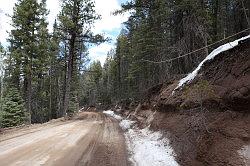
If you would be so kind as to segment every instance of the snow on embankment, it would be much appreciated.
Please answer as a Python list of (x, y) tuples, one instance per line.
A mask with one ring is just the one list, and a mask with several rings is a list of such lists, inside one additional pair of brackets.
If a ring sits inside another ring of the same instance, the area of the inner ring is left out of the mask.
[(112, 117), (113, 117), (118, 120), (121, 120), (123, 118), (121, 116), (117, 115), (112, 111), (110, 110), (106, 110), (108, 111), (103, 111), (103, 113)]
[(205, 62), (212, 59), (221, 53), (231, 49), (235, 47), (239, 44), (239, 42), (244, 40), (250, 38), (250, 35), (246, 36), (234, 41), (223, 45), (212, 51), (199, 65), (192, 73), (190, 73), (184, 78), (180, 80), (178, 85), (174, 90), (174, 91), (178, 89), (184, 85), (184, 84), (188, 83), (194, 79), (197, 75), (199, 71)]
[(128, 149), (131, 155), (130, 159), (134, 165), (143, 166), (176, 166), (178, 165), (174, 158), (172, 149), (169, 145), (169, 141), (167, 139), (163, 138), (162, 139), (162, 134), (159, 132), (153, 132), (151, 131), (147, 128), (140, 130), (128, 129), (128, 130), (125, 134), (126, 139), (128, 147)]
[(125, 136), (128, 149), (130, 156), (130, 160), (134, 165), (139, 166), (178, 166), (177, 162), (175, 160), (173, 151), (169, 144), (169, 140), (165, 138), (164, 138), (160, 132), (153, 132), (151, 131), (147, 128), (141, 130), (137, 128), (132, 128), (132, 127), (135, 123), (136, 122), (126, 119), (122, 119), (119, 115), (115, 115), (113, 111), (104, 111), (104, 113), (116, 118), (118, 117), (118, 120), (121, 120), (119, 124), (120, 124), (121, 128), (125, 131)]

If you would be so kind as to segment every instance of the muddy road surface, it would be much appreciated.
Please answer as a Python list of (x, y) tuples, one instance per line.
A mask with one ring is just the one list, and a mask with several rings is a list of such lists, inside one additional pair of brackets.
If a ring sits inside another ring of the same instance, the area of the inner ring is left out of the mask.
[(88, 112), (80, 114), (78, 119), (70, 121), (62, 122), (61, 121), (19, 130), (12, 132), (8, 132), (4, 134), (0, 135), (0, 165), (5, 166), (37, 166), (41, 165), (50, 166), (50, 165), (57, 166), (116, 166), (124, 166), (129, 165), (127, 161), (127, 152), (124, 137), (117, 121), (101, 113), (93, 113)]

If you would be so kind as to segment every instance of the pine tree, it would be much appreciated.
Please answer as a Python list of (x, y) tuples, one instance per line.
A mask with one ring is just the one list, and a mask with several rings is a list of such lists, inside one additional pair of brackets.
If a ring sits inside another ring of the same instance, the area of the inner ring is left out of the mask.
[[(46, 7), (46, 0), (42, 0), (39, 4), (37, 0), (17, 0), (19, 1), (15, 4), (14, 11), (12, 18), (12, 22), (13, 30), (11, 30), (9, 39), (10, 43), (10, 54), (8, 58), (9, 63), (7, 68), (9, 75), (9, 82), (22, 92), (23, 97), (25, 101), (26, 108), (35, 121), (41, 121), (36, 117), (43, 113), (44, 107), (44, 103), (47, 103), (43, 97), (47, 97), (45, 93), (42, 90), (43, 88), (41, 84), (44, 76), (48, 69), (49, 53), (49, 37), (47, 27), (48, 23), (45, 21), (48, 13)], [(30, 99), (34, 98), (34, 100)]]
[(69, 103), (73, 101), (79, 101), (74, 98), (78, 98), (77, 91), (72, 87), (76, 88), (78, 83), (78, 76), (79, 72), (78, 71), (79, 66), (78, 60), (82, 50), (77, 46), (85, 45), (88, 43), (100, 43), (105, 41), (101, 35), (94, 35), (91, 31), (92, 26), (94, 22), (100, 18), (100, 16), (96, 14), (94, 8), (94, 4), (92, 0), (65, 0), (62, 5), (62, 10), (59, 16), (59, 22), (60, 20), (59, 28), (62, 32), (62, 38), (65, 42), (67, 48), (67, 64), (65, 88), (64, 99), (64, 105), (63, 112), (65, 116), (69, 109)]
[(26, 119), (25, 112), (24, 102), (17, 88), (13, 87), (7, 89), (6, 94), (4, 97), (3, 106), (3, 112), (1, 126), (4, 127), (11, 127), (20, 125), (24, 123)]
[(4, 56), (5, 52), (4, 48), (1, 44), (0, 42), (0, 118), (1, 120), (2, 105), (3, 99), (2, 101), (3, 97), (2, 98), (3, 94), (3, 88), (4, 90), (3, 85), (4, 69)]
[(64, 69), (63, 65), (64, 61), (61, 57), (60, 54), (60, 44), (59, 46), (60, 40), (60, 36), (57, 22), (56, 19), (53, 26), (53, 30), (51, 39), (50, 44), (51, 42), (50, 49), (50, 60), (48, 82), (47, 88), (49, 92), (49, 109), (51, 116), (52, 119), (54, 119), (60, 116), (61, 115), (60, 111), (61, 99), (61, 90), (62, 84), (64, 77), (63, 78), (64, 73)]

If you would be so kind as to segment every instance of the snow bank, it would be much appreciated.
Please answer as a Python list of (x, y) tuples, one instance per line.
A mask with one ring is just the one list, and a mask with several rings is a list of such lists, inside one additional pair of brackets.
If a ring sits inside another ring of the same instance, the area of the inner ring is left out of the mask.
[(171, 147), (169, 145), (168, 146), (169, 142), (167, 139), (161, 137), (163, 136), (158, 132), (152, 132), (147, 128), (146, 128), (142, 130), (137, 130), (129, 129), (125, 134), (126, 140), (128, 147), (128, 149), (131, 155), (130, 159), (133, 164), (139, 166), (176, 166), (178, 165), (173, 155), (173, 151)]
[(127, 119), (123, 119), (120, 123), (121, 128), (126, 131), (125, 134), (126, 141), (130, 155), (131, 155), (130, 160), (133, 164), (133, 165), (140, 166), (176, 166), (178, 165), (173, 155), (173, 151), (169, 144), (169, 141), (165, 138), (163, 138), (162, 134), (159, 132), (153, 132), (151, 131), (147, 128), (140, 130), (136, 128), (131, 128), (134, 124), (135, 122)]
[(136, 122), (129, 120), (122, 120), (119, 125), (120, 125), (123, 130), (127, 130), (127, 129), (131, 128), (131, 126)]
[(118, 115), (115, 114), (114, 111), (108, 110), (107, 111), (103, 111), (104, 114), (111, 116), (118, 120), (122, 120), (122, 117)]
[(250, 35), (249, 35), (245, 37), (242, 37), (242, 38), (229, 43), (223, 45), (212, 51), (199, 65), (193, 72), (189, 74), (184, 78), (180, 80), (178, 85), (174, 90), (174, 91), (179, 88), (183, 86), (184, 84), (188, 83), (194, 79), (197, 75), (199, 71), (205, 62), (212, 59), (219, 54), (223, 52), (231, 49), (238, 45), (240, 41), (250, 38)]
[(110, 110), (102, 112), (104, 113), (115, 118), (119, 120), (121, 120), (119, 124), (121, 127), (125, 132), (125, 136), (128, 149), (130, 155), (130, 159), (134, 166), (178, 166), (177, 162), (176, 162), (173, 153), (174, 155), (172, 148), (170, 147), (168, 139), (164, 138), (160, 132), (153, 132), (151, 131), (147, 128), (141, 130), (136, 128), (132, 128), (132, 127), (135, 123), (136, 122), (126, 119), (122, 119), (122, 117), (117, 115), (116, 115), (113, 111)]

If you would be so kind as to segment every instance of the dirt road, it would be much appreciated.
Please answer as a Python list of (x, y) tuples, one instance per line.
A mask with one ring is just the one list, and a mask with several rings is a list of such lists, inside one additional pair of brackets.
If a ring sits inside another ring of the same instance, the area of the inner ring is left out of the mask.
[(106, 116), (106, 115), (99, 113), (82, 113), (79, 118), (80, 119), (64, 122), (57, 122), (30, 128), (8, 133), (0, 136), (0, 165), (7, 166), (11, 165), (26, 166), (48, 165), (63, 166), (76, 166), (80, 165), (93, 166), (124, 166), (128, 165), (127, 160), (127, 155), (125, 141), (121, 130), (116, 120)]

